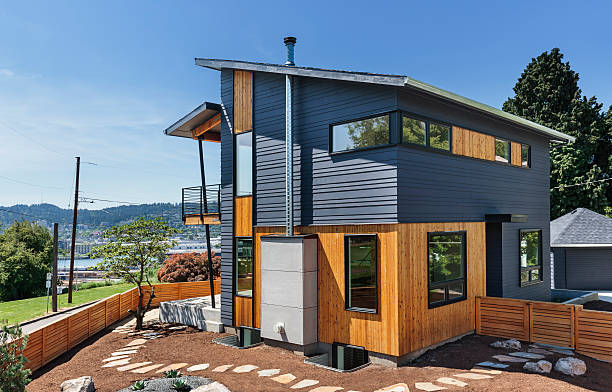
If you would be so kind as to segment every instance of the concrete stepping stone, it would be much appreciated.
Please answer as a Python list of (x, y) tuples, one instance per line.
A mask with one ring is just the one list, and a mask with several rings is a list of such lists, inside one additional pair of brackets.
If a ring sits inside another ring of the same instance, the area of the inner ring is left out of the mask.
[(492, 376), (484, 374), (475, 373), (471, 373), (466, 373), (456, 374), (452, 376), (455, 377), (463, 378), (467, 379), (476, 380), (489, 379), (493, 378)]
[(269, 377), (280, 373), (280, 369), (265, 369), (257, 372), (259, 377)]
[(538, 360), (543, 359), (546, 357), (544, 355), (532, 353), (520, 352), (512, 352), (514, 353), (509, 353), (510, 356), (518, 357), (533, 360)]
[(475, 364), (478, 366), (493, 368), (498, 369), (504, 369), (509, 367), (509, 365), (503, 364), (487, 361), (483, 362), (482, 362)]
[(140, 346), (137, 346), (121, 348), (116, 350), (116, 352), (130, 351), (137, 350), (142, 347), (144, 347), (144, 345)]
[(137, 350), (129, 350), (125, 351), (120, 351), (111, 353), (111, 356), (117, 356), (131, 354), (137, 353)]
[(270, 379), (274, 381), (283, 384), (287, 384), (295, 380), (297, 377), (292, 374), (288, 373), (275, 377), (274, 377)]
[(527, 352), (532, 353), (544, 355), (550, 355), (554, 354), (550, 351), (540, 348), (529, 348)]
[(501, 362), (523, 363), (528, 361), (528, 359), (521, 358), (504, 355), (494, 355), (493, 358)]
[(399, 383), (380, 389), (379, 389), (374, 392), (409, 392), (409, 388), (407, 384), (403, 383)]
[(130, 358), (126, 358), (128, 359), (125, 359), (109, 362), (103, 365), (102, 364), (102, 368), (106, 368), (111, 367), (128, 364), (130, 360)]
[(125, 371), (131, 370), (136, 368), (151, 364), (153, 362), (147, 361), (149, 362), (143, 362), (130, 364), (123, 366), (117, 368), (117, 370), (122, 372)]
[(302, 380), (290, 387), (292, 389), (299, 389), (308, 387), (313, 386), (319, 383), (320, 382), (318, 380), (306, 379), (303, 380)]
[(233, 369), (232, 371), (236, 373), (248, 373), (258, 368), (258, 366), (246, 364), (248, 365), (245, 365), (239, 366)]
[(420, 383), (415, 383), (415, 388), (421, 390), (429, 392), (433, 392), (447, 389), (446, 387), (438, 386), (430, 382), (418, 382)]
[(344, 389), (343, 387), (327, 386), (320, 386), (322, 387), (315, 388), (309, 391), (310, 392), (334, 392), (339, 391)]
[(155, 364), (153, 365), (147, 366), (133, 370), (132, 369), (131, 373), (141, 374), (144, 374), (164, 366), (164, 364)]
[(445, 377), (440, 377), (435, 381), (444, 384), (456, 386), (463, 387), (467, 386), (468, 384), (462, 381), (454, 379), (455, 378)]
[(475, 372), (485, 374), (494, 375), (498, 375), (503, 373), (499, 370), (482, 369), (478, 368), (473, 368), (469, 371), (471, 372)]
[(145, 339), (136, 339), (126, 345), (126, 347), (138, 346), (146, 343), (148, 341)]
[(171, 364), (155, 372), (158, 373), (162, 373), (166, 371), (173, 370), (178, 370), (188, 365), (188, 363), (173, 363), (175, 364)]
[(204, 364), (194, 365), (186, 369), (186, 371), (190, 372), (201, 371), (207, 369), (209, 366), (208, 362)]
[(107, 362), (114, 361), (122, 359), (125, 359), (131, 357), (128, 355), (121, 355), (119, 356), (115, 356), (107, 358), (102, 360), (102, 362)]
[(217, 372), (219, 373), (224, 372), (233, 367), (233, 364), (228, 364), (230, 365), (223, 365), (219, 366), (212, 370), (213, 372)]

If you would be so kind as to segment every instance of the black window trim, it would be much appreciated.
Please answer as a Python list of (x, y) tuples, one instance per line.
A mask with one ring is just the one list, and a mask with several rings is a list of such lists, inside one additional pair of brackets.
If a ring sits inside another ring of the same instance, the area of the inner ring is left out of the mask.
[[(428, 308), (431, 309), (462, 301), (467, 300), (468, 281), (467, 276), (467, 266), (468, 262), (467, 257), (467, 248), (468, 244), (467, 239), (467, 230), (457, 230), (455, 231), (445, 231), (427, 232), (427, 283), (428, 281), (427, 296)], [(430, 280), (430, 262), (429, 258), (431, 237), (436, 235), (447, 234), (456, 234), (458, 233), (462, 235), (462, 240), (464, 244), (463, 249), (463, 278), (454, 279), (441, 282), (431, 283)], [(433, 303), (429, 303), (429, 293), (432, 288), (436, 288), (445, 287), (445, 298), (448, 298), (448, 286), (454, 283), (463, 281), (464, 293), (462, 297), (455, 298), (451, 300), (447, 299)]]
[[(378, 314), (380, 297), (379, 292), (379, 258), (378, 233), (362, 233), (360, 234), (344, 234), (344, 276), (345, 296), (344, 307), (346, 311), (376, 314)], [(349, 237), (374, 237), (375, 255), (375, 271), (376, 293), (376, 308), (374, 309), (355, 307), (349, 306), (350, 277), (349, 270), (350, 261), (349, 260)]]
[[(519, 283), (520, 287), (524, 287), (529, 286), (540, 284), (544, 282), (543, 271), (544, 264), (543, 259), (543, 241), (542, 236), (543, 230), (540, 228), (533, 228), (531, 229), (527, 228), (525, 229), (519, 229), (518, 247), (519, 263), (518, 261), (519, 269)], [(522, 267), (520, 258), (521, 256), (521, 234), (525, 232), (539, 232), (538, 240), (539, 264), (538, 266), (532, 266)], [(530, 280), (526, 282), (522, 282), (522, 272), (526, 270), (529, 271), (529, 279), (531, 279), (531, 270), (536, 270), (537, 268), (540, 272), (539, 273), (539, 279), (535, 281)]]
[[(397, 143), (392, 143), (394, 130), (392, 116), (393, 113), (398, 112), (395, 110), (387, 111), (348, 120), (331, 123), (329, 124), (328, 135), (328, 152), (330, 155), (335, 154), (339, 154), (351, 152), (367, 150), (372, 149), (389, 146), (392, 146)], [(335, 126), (342, 125), (365, 120), (385, 116), (385, 115), (389, 117), (389, 122), (388, 143), (378, 144), (376, 145), (337, 151), (333, 151), (333, 127)]]
[[(256, 272), (255, 263), (255, 242), (254, 236), (234, 236), (234, 242), (233, 246), (234, 250), (233, 255), (233, 264), (232, 266), (234, 271), (232, 280), (233, 282), (233, 297), (250, 298), (254, 298), (255, 286), (255, 276)], [(251, 290), (252, 294), (250, 296), (241, 294), (238, 294), (237, 277), (238, 279), (237, 252), (237, 241), (241, 239), (249, 239), (252, 241), (253, 253), (252, 271), (253, 281), (253, 286)]]
[[(399, 144), (424, 148), (435, 151), (447, 152), (452, 154), (453, 144), (452, 146), (453, 125), (444, 121), (431, 118), (405, 111), (399, 109), (400, 116), (399, 121)], [(404, 142), (403, 137), (404, 137), (403, 130), (403, 116), (425, 122), (425, 144), (421, 144), (410, 142)], [(449, 127), (449, 150), (430, 146), (430, 126), (431, 122), (441, 125)]]

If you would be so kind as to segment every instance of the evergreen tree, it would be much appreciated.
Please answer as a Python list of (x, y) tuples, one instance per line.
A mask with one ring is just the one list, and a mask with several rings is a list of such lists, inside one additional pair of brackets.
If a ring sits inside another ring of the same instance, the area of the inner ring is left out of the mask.
[[(551, 220), (581, 206), (601, 213), (612, 198), (612, 184), (598, 180), (609, 178), (611, 165), (610, 154), (612, 147), (610, 140), (610, 127), (612, 116), (609, 111), (607, 117), (601, 112), (602, 104), (598, 103), (595, 97), (588, 98), (583, 95), (578, 85), (579, 75), (571, 69), (569, 62), (563, 62), (563, 55), (557, 47), (549, 52), (543, 53), (528, 64), (514, 88), (515, 95), (504, 103), (503, 110), (576, 137), (575, 143), (562, 146), (551, 146), (550, 156), (551, 162), (550, 182), (551, 188)], [(579, 186), (566, 186), (586, 182), (591, 183)]]

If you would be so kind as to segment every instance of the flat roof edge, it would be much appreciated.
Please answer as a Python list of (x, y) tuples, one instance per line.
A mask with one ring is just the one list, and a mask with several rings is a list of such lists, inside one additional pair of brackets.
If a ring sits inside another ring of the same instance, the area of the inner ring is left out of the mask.
[(190, 112), (175, 122), (163, 131), (165, 135), (174, 136), (178, 136), (171, 133), (178, 129), (186, 123), (193, 119), (201, 113), (207, 110), (210, 110), (219, 112), (223, 111), (221, 105), (206, 101), (200, 105)]

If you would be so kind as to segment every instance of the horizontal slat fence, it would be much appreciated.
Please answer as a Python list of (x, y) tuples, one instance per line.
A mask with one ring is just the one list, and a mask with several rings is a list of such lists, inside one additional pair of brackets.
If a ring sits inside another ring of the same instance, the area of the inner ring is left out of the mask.
[[(33, 371), (38, 369), (113, 323), (129, 315), (129, 310), (136, 310), (138, 302), (138, 290), (134, 288), (123, 293), (114, 295), (84, 308), (77, 312), (29, 334), (24, 356), (27, 360), (26, 366)], [(152, 306), (158, 306), (160, 302), (176, 300), (210, 295), (210, 289), (209, 282), (185, 282), (181, 283), (171, 283), (154, 285), (156, 297), (152, 301)], [(216, 295), (220, 293), (220, 280), (216, 279), (214, 283)], [(151, 290), (147, 288), (143, 290), (145, 302), (149, 298)]]
[(508, 338), (513, 338), (525, 341), (575, 348), (577, 352), (586, 355), (599, 359), (612, 362), (612, 313), (599, 311), (584, 310), (582, 305), (574, 305), (491, 297), (476, 297), (476, 330), (477, 334)]

